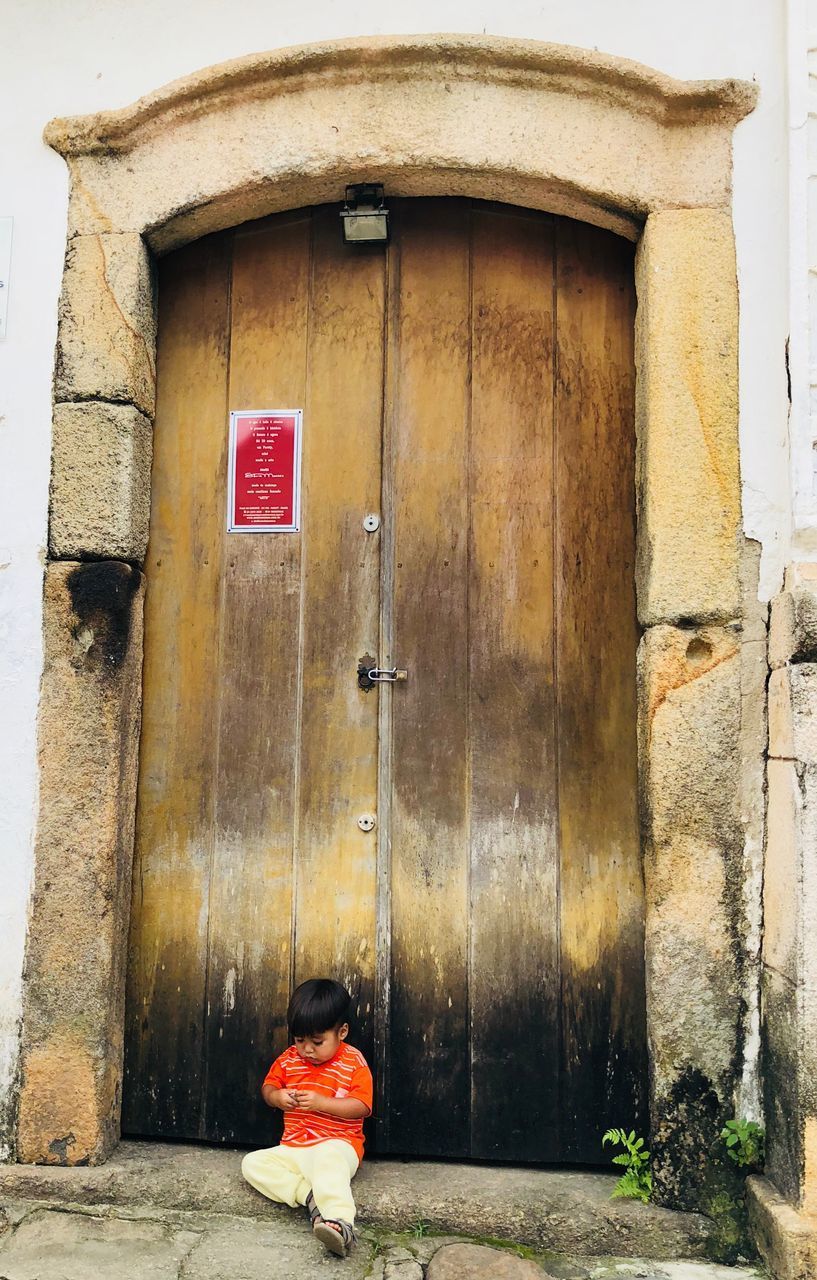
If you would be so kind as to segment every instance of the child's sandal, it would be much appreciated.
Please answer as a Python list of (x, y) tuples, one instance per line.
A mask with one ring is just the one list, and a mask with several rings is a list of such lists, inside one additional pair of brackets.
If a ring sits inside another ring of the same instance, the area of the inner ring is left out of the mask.
[(314, 1224), (313, 1229), (315, 1236), (332, 1252), (341, 1257), (346, 1257), (354, 1245), (356, 1237), (353, 1227), (341, 1219), (330, 1222), (322, 1219)]
[(313, 1193), (310, 1191), (306, 1197), (305, 1207), (314, 1230), (316, 1224), (323, 1222), (322, 1218), (316, 1204)]

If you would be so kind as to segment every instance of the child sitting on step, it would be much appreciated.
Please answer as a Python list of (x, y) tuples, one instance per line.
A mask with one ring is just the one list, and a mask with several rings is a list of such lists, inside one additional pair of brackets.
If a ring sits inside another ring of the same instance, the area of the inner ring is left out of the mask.
[(355, 1205), (349, 1185), (363, 1157), (363, 1119), (372, 1113), (372, 1075), (362, 1053), (346, 1043), (351, 996), (341, 984), (324, 978), (307, 980), (294, 990), (286, 1014), (292, 1045), (273, 1062), (262, 1085), (262, 1097), (268, 1106), (280, 1108), (284, 1114), (284, 1131), (281, 1145), (247, 1154), (242, 1161), (242, 1175), (256, 1189), (275, 1202), (306, 1206), (315, 1234), (331, 1252), (345, 1257), (354, 1243)]

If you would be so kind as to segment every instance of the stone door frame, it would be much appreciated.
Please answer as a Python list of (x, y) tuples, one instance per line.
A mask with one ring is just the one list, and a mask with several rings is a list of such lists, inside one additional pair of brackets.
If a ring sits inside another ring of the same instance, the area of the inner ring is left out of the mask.
[(380, 180), (392, 196), (466, 196), (507, 202), (585, 220), (637, 241), (637, 583), (639, 622), (639, 758), (647, 896), (647, 966), (652, 1122), (659, 1182), (667, 1199), (690, 1200), (701, 1129), (717, 1113), (732, 1114), (745, 1028), (735, 1012), (746, 992), (746, 916), (740, 901), (745, 840), (740, 808), (741, 642), (762, 643), (744, 627), (740, 580), (743, 553), (738, 462), (738, 301), (731, 214), (731, 132), (755, 104), (755, 87), (735, 81), (679, 82), (631, 62), (567, 47), (482, 36), (415, 36), (336, 41), (237, 59), (177, 82), (121, 111), (53, 121), (44, 135), (71, 168), (69, 230), (57, 344), (49, 545), (45, 584), (45, 661), (40, 716), (40, 809), (27, 961), (18, 1146), (20, 1160), (75, 1163), (104, 1161), (118, 1139), (122, 1068), (122, 1027), (141, 695), (141, 610), (150, 495), (151, 423), (155, 405), (155, 257), (202, 235), (283, 209), (340, 200), (347, 181)]

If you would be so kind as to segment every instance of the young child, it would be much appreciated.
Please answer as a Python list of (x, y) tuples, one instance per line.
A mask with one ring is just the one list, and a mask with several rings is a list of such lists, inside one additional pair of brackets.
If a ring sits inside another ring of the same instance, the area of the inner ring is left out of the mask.
[(345, 1257), (354, 1243), (355, 1204), (349, 1186), (363, 1156), (363, 1120), (372, 1110), (372, 1075), (362, 1053), (345, 1042), (349, 1029), (348, 1019), (351, 997), (344, 987), (330, 979), (310, 979), (296, 988), (289, 1003), (286, 1020), (293, 1043), (272, 1065), (261, 1087), (265, 1104), (284, 1111), (284, 1134), (280, 1146), (248, 1153), (242, 1163), (242, 1174), (253, 1187), (275, 1202), (306, 1206), (315, 1234), (332, 1253)]

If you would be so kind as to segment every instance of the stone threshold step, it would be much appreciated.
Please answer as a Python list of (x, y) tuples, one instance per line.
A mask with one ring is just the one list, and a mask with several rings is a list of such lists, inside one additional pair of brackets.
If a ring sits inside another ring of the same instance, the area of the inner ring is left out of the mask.
[[(705, 1216), (609, 1198), (617, 1178), (609, 1174), (372, 1158), (366, 1160), (354, 1183), (360, 1223), (400, 1232), (416, 1230), (512, 1240), (539, 1250), (599, 1257), (608, 1256), (656, 1259), (705, 1259), (714, 1226)], [(167, 1210), (262, 1218), (270, 1212), (269, 1203), (245, 1183), (240, 1174), (241, 1151), (194, 1145), (123, 1141), (104, 1165), (88, 1167), (0, 1165), (0, 1199), (47, 1201), (50, 1205), (84, 1204), (143, 1207), (152, 1205)]]

